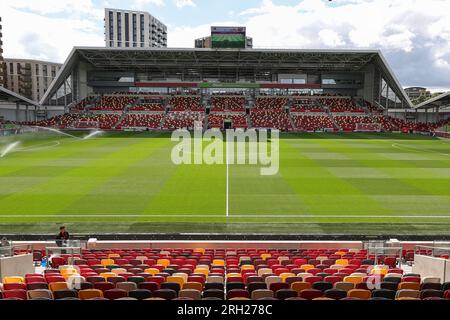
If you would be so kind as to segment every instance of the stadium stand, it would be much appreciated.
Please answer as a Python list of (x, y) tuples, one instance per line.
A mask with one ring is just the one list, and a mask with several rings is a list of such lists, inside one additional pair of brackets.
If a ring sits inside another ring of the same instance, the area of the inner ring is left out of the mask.
[[(416, 274), (408, 274), (397, 266), (399, 256), (381, 256), (375, 265), (375, 256), (368, 254), (366, 250), (340, 248), (296, 249), (270, 249), (266, 248), (250, 249), (241, 248), (233, 249), (210, 249), (206, 248), (186, 249), (162, 248), (164, 249), (114, 249), (92, 250), (83, 249), (81, 254), (65, 254), (49, 258), (50, 266), (42, 272), (2, 279), (1, 292), (3, 299), (33, 300), (38, 299), (79, 299), (84, 300), (100, 298), (111, 300), (126, 298), (139, 299), (148, 299), (156, 297), (167, 299), (182, 298), (196, 300), (212, 298), (225, 299), (243, 298), (255, 300), (273, 298), (281, 300), (299, 298), (310, 300), (326, 298), (336, 300), (351, 299), (362, 299), (415, 300), (450, 299), (450, 283), (442, 283), (440, 278), (422, 277)], [(401, 259), (406, 259), (415, 250), (403, 250)], [(432, 251), (424, 250), (421, 254), (432, 255)]]
[[(163, 124), (161, 129), (168, 130), (173, 130), (185, 128), (192, 129), (194, 128), (194, 122), (199, 121), (203, 122), (205, 117), (205, 113), (197, 111), (170, 111), (166, 116)], [(198, 109), (196, 106), (194, 109)]]
[(92, 107), (89, 109), (92, 111), (122, 111), (125, 107), (134, 103), (137, 101), (137, 98), (129, 96), (124, 96), (114, 95), (110, 96), (106, 95), (101, 97), (99, 101)]
[(146, 128), (157, 129), (161, 127), (161, 122), (164, 117), (164, 113), (155, 113), (151, 114), (127, 114), (122, 120), (116, 127), (116, 129), (133, 128)]
[(130, 111), (146, 111), (161, 112), (165, 111), (165, 108), (163, 103), (140, 103), (133, 106), (128, 109)]
[(318, 99), (319, 103), (325, 106), (333, 113), (364, 113), (365, 111), (364, 109), (356, 105), (355, 101), (351, 98), (346, 98), (340, 97), (338, 98), (320, 98)]
[(204, 107), (201, 102), (201, 97), (199, 96), (173, 96), (170, 100), (169, 104), (170, 106), (171, 111), (204, 111)]
[(363, 100), (357, 100), (347, 97), (326, 95), (308, 96), (272, 96), (261, 94), (255, 98), (255, 103), (249, 110), (249, 116), (246, 115), (246, 97), (238, 93), (229, 94), (211, 95), (210, 99), (211, 103), (210, 114), (206, 115), (206, 107), (202, 102), (202, 97), (192, 91), (191, 95), (179, 94), (168, 96), (168, 111), (166, 114), (165, 97), (157, 94), (152, 96), (147, 93), (141, 97), (133, 94), (118, 93), (100, 96), (90, 96), (72, 107), (70, 113), (53, 117), (46, 120), (23, 122), (19, 124), (64, 129), (84, 129), (99, 128), (105, 130), (138, 129), (147, 128), (152, 129), (173, 130), (179, 128), (193, 128), (195, 119), (202, 122), (207, 118), (208, 128), (224, 128), (225, 119), (231, 120), (232, 128), (271, 128), (286, 131), (371, 131), (432, 132), (450, 123), (448, 119), (433, 123), (412, 122), (388, 116), (383, 114), (383, 109)]
[(336, 126), (329, 115), (297, 115), (293, 114), (292, 117), (295, 126), (297, 130), (306, 131), (316, 131), (326, 129), (337, 130)]
[(245, 97), (241, 96), (234, 96), (230, 97), (226, 96), (212, 96), (211, 99), (211, 112), (245, 112), (245, 107), (246, 101)]
[(248, 128), (247, 118), (246, 115), (234, 114), (213, 114), (208, 116), (208, 124), (209, 128), (224, 128), (224, 121), (227, 120), (231, 120), (232, 126), (234, 128)]

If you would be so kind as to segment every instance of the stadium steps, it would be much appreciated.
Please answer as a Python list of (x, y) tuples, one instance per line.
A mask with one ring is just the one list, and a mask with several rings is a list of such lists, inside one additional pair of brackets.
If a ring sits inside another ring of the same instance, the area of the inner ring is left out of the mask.
[(288, 117), (289, 115), (289, 120), (292, 127), (293, 132), (294, 131), (297, 131), (298, 129), (296, 125), (295, 126), (295, 121), (293, 120), (292, 115), (289, 109)]
[(251, 120), (250, 114), (246, 114), (247, 124), (247, 129), (252, 128), (253, 128), (253, 126)]
[(113, 129), (117, 129), (117, 126), (119, 126), (125, 118), (126, 117), (128, 113), (126, 107), (125, 110), (122, 114), (119, 119), (112, 127)]
[(83, 111), (81, 112), (84, 113), (88, 113), (90, 112), (90, 108), (94, 106), (98, 103), (101, 98), (101, 96), (97, 96), (97, 98), (96, 96), (92, 103), (86, 105)]
[(167, 116), (167, 112), (166, 111), (164, 117), (161, 118), (160, 124), (158, 129), (162, 129), (165, 123), (165, 121)]
[(209, 122), (209, 114), (206, 114), (205, 112), (205, 116), (203, 125), (203, 129), (205, 132), (208, 128)]

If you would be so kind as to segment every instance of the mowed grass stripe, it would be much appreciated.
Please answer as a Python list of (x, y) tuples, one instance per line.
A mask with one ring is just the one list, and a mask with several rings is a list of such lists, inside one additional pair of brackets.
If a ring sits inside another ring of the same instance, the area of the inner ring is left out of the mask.
[[(231, 164), (229, 172), (229, 188), (230, 216), (239, 215), (244, 215), (253, 213), (274, 215), (293, 214), (309, 214), (308, 208), (297, 195), (295, 191), (285, 179), (282, 169), (277, 174), (272, 176), (265, 176), (261, 175), (261, 165), (248, 165)], [(286, 154), (280, 160), (280, 168), (285, 167)], [(276, 151), (283, 152), (281, 150)]]
[[(386, 206), (391, 208), (395, 212), (401, 214), (407, 213), (416, 214), (427, 212), (434, 214), (444, 213), (449, 214), (450, 202), (450, 196), (447, 194), (450, 189), (450, 177), (447, 171), (442, 170), (421, 168), (422, 160), (409, 163), (415, 163), (415, 168), (402, 169), (399, 176), (398, 171), (405, 161), (392, 159), (390, 161), (400, 168), (395, 169), (391, 167), (377, 166), (371, 160), (370, 165), (376, 169), (381, 171), (393, 177), (389, 180), (377, 179), (372, 179), (370, 184), (366, 184), (362, 187), (371, 189), (372, 195)], [(387, 152), (373, 153), (373, 161), (381, 160), (381, 163), (387, 156)], [(362, 145), (355, 146), (352, 144), (354, 148), (364, 151), (372, 150), (366, 148)], [(387, 140), (376, 141), (369, 142), (371, 143), (390, 144)], [(430, 140), (428, 141), (417, 141), (417, 143), (435, 144), (429, 141), (438, 142)], [(422, 156), (428, 156), (430, 153), (426, 153)], [(366, 163), (365, 159), (359, 162)], [(406, 169), (409, 175), (404, 174)], [(345, 140), (345, 144), (351, 143)], [(430, 154), (430, 158), (436, 157)], [(398, 152), (393, 149), (392, 153)], [(441, 159), (430, 161), (441, 161)], [(415, 194), (415, 198), (411, 197)]]
[[(60, 175), (77, 167), (84, 165), (93, 160), (101, 156), (103, 154), (88, 151), (93, 149), (102, 150), (105, 146), (111, 144), (113, 147), (116, 143), (107, 139), (80, 141), (67, 139), (53, 150), (46, 150), (23, 153), (12, 153), (7, 155), (7, 157), (0, 159), (0, 168), (9, 168), (0, 174), (0, 200), (16, 193), (23, 192), (45, 182), (53, 177)], [(114, 150), (119, 150), (118, 146), (114, 146)], [(61, 162), (65, 165), (54, 165)], [(110, 148), (104, 154), (110, 153)], [(24, 157), (27, 161), (22, 161)]]
[[(166, 169), (170, 174), (157, 194), (152, 197), (148, 203), (144, 211), (148, 218), (153, 220), (151, 214), (166, 214), (168, 218), (173, 214), (207, 214), (213, 216), (225, 216), (226, 200), (226, 165), (188, 164), (174, 165), (171, 159), (171, 150), (168, 150), (166, 161), (167, 165)], [(210, 220), (206, 218), (200, 221), (202, 222)], [(164, 218), (158, 218), (158, 220), (164, 220)], [(176, 143), (170, 145), (174, 147)], [(195, 154), (191, 154), (192, 159)]]
[[(96, 157), (84, 165), (75, 167), (70, 170), (62, 172), (59, 176), (49, 178), (46, 182), (37, 185), (2, 199), (2, 213), (11, 213), (23, 214), (42, 213), (57, 214), (63, 211), (67, 207), (90, 191), (124, 170), (130, 165), (151, 153), (154, 150), (146, 148), (149, 143), (145, 140), (135, 140), (127, 139), (120, 141), (114, 138), (114, 143), (122, 146), (114, 152), (110, 152), (103, 154), (96, 154)], [(80, 149), (96, 148), (95, 144), (81, 145)], [(97, 203), (93, 202), (90, 206), (95, 207)]]
[[(153, 196), (157, 194), (164, 183), (171, 173), (170, 166), (168, 166), (168, 154), (170, 154), (171, 147), (170, 140), (163, 138), (150, 138), (141, 140), (144, 144), (138, 146), (141, 150), (148, 149), (146, 156), (139, 156), (136, 161), (125, 167), (119, 172), (105, 181), (63, 210), (63, 214), (90, 213), (96, 218), (99, 215), (113, 212), (119, 214), (127, 215), (138, 215), (143, 213), (148, 203)], [(136, 216), (132, 219), (138, 220)], [(95, 206), (91, 205), (95, 202)]]
[[(322, 214), (382, 214), (391, 212), (365, 194), (360, 190), (341, 178), (328, 171), (321, 163), (316, 160), (308, 158), (305, 154), (302, 153), (302, 149), (295, 145), (296, 140), (282, 140), (283, 146), (282, 152), (292, 155), (288, 165), (281, 168), (283, 175), (302, 200), (308, 207), (311, 213), (319, 216)], [(320, 146), (319, 140), (305, 140), (303, 141), (312, 144), (316, 147)], [(308, 177), (299, 176), (298, 172), (308, 171)], [(311, 178), (311, 172), (318, 172), (318, 178)], [(299, 165), (297, 158), (301, 160)]]
[[(421, 152), (421, 156), (426, 160), (409, 161), (415, 166), (409, 170), (409, 175), (405, 176), (403, 171), (403, 176), (399, 177), (397, 175), (397, 170), (390, 167), (377, 166), (378, 160), (381, 162), (392, 154), (396, 153), (393, 148), (391, 153), (373, 153), (373, 159), (375, 163), (371, 162), (370, 165), (388, 174), (392, 177), (418, 190), (415, 194), (421, 195), (425, 194), (432, 195), (448, 195), (448, 191), (450, 188), (450, 177), (448, 169), (450, 166), (450, 161), (445, 156), (427, 151)], [(431, 169), (422, 168), (422, 161), (431, 161), (443, 164), (444, 170)], [(425, 149), (429, 145), (434, 145), (439, 142), (436, 140), (430, 140), (428, 141), (413, 141), (418, 145), (425, 145)], [(389, 160), (400, 168), (404, 165), (404, 160), (394, 159)], [(379, 143), (386, 144), (392, 144), (382, 139)], [(357, 149), (368, 150), (363, 146), (356, 146)], [(391, 194), (395, 194), (396, 189), (392, 187)], [(420, 171), (426, 169), (425, 173)], [(431, 144), (430, 141), (436, 142)], [(408, 143), (412, 143), (412, 141), (408, 141)], [(363, 159), (361, 162), (365, 162)]]

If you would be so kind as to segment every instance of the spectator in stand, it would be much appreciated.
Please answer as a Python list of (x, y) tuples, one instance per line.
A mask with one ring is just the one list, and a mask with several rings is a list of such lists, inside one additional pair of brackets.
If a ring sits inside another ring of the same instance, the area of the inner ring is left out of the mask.
[[(56, 243), (58, 247), (63, 247), (67, 245), (67, 241), (68, 241), (70, 237), (69, 233), (66, 230), (65, 226), (62, 226), (59, 228), (59, 232), (56, 237)], [(61, 253), (63, 253), (62, 251)]]

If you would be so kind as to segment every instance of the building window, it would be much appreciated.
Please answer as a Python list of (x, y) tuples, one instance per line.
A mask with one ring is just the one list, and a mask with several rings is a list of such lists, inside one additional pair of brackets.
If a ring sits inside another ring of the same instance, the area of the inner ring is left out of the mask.
[(136, 14), (133, 14), (132, 18), (133, 30), (133, 47), (136, 47), (137, 45), (137, 18)]
[(109, 11), (109, 34), (110, 40), (113, 40), (114, 38), (114, 25), (113, 12), (111, 11)]
[(121, 13), (119, 12), (117, 12), (117, 43), (118, 47), (121, 47), (122, 35), (121, 17)]
[(145, 40), (144, 39), (144, 32), (145, 32), (144, 30), (145, 28), (144, 15), (140, 15), (140, 37), (141, 47)]
[(129, 14), (127, 13), (125, 13), (125, 46), (128, 47), (129, 47)]

